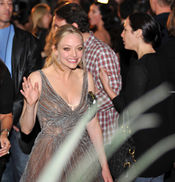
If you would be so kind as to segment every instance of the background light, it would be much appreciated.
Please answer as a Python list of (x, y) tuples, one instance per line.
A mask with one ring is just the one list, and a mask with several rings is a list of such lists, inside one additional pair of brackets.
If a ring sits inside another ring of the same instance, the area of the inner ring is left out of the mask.
[(109, 0), (97, 0), (97, 2), (105, 4), (109, 4), (108, 3)]

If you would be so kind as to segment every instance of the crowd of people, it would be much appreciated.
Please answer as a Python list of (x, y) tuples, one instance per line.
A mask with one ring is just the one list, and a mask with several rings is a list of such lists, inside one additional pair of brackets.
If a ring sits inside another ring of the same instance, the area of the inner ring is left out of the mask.
[[(150, 108), (145, 113), (157, 113), (162, 123), (156, 128), (139, 130), (132, 137), (135, 149), (134, 157), (136, 161), (149, 149), (165, 137), (175, 133), (174, 111), (175, 105), (175, 98), (174, 94), (175, 86), (175, 54), (174, 50), (175, 40), (175, 0), (109, 0), (106, 4), (98, 0), (67, 0), (30, 2), (30, 9), (15, 9), (15, 5), (21, 6), (12, 0), (0, 0), (0, 122), (0, 142), (1, 146), (0, 153), (0, 182), (35, 182), (51, 158), (74, 129), (79, 121), (93, 104), (97, 103), (97, 112), (88, 122), (82, 136), (66, 164), (58, 181), (62, 182), (70, 181), (71, 172), (79, 167), (79, 163), (83, 158), (88, 157), (89, 164), (87, 174), (82, 176), (80, 181), (117, 182), (119, 174), (115, 174), (115, 169), (112, 169), (104, 148), (110, 147), (114, 134), (118, 131), (120, 114), (132, 103), (153, 89), (166, 82), (170, 85), (170, 97)], [(133, 182), (175, 182), (175, 153), (172, 149), (154, 162), (135, 178)], [(117, 152), (113, 152), (111, 159), (118, 157)]]

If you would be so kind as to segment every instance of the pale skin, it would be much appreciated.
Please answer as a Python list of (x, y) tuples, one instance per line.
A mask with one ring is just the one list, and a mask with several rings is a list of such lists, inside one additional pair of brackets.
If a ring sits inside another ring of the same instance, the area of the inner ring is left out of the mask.
[[(69, 34), (62, 38), (59, 44), (57, 49), (53, 49), (53, 53), (57, 58), (59, 54), (59, 63), (61, 67), (64, 71), (63, 71), (54, 63), (48, 67), (43, 69), (42, 70), (48, 79), (50, 83), (57, 94), (63, 98), (65, 102), (71, 105), (71, 109), (74, 110), (79, 103), (81, 98), (82, 87), (83, 81), (83, 70), (76, 68), (81, 60), (83, 54), (83, 50), (81, 49), (82, 45), (82, 41), (79, 35)], [(27, 78), (24, 77), (24, 81), (22, 85), (23, 89), (21, 92), (24, 97), (24, 105), (22, 114), (20, 120), (21, 129), (24, 133), (29, 134), (33, 128), (35, 123), (35, 119), (38, 105), (38, 101), (40, 97), (42, 85), (40, 73), (38, 72), (34, 72)], [(107, 161), (104, 150), (103, 145), (102, 133), (96, 115), (87, 125), (87, 130), (97, 152), (99, 156), (99, 160), (101, 164), (102, 168), (102, 175), (105, 182), (112, 182), (112, 178), (108, 166)], [(94, 85), (92, 77), (90, 73), (88, 73), (88, 90), (94, 92)]]
[(9, 153), (10, 146), (11, 148), (10, 141), (8, 139), (8, 132), (9, 130), (10, 131), (12, 124), (12, 119), (13, 121), (12, 114), (13, 113), (10, 113), (6, 114), (0, 114), (1, 130), (5, 128), (6, 129), (8, 129), (8, 131), (3, 131), (1, 132), (0, 139), (1, 148), (0, 151), (0, 157), (1, 157)]

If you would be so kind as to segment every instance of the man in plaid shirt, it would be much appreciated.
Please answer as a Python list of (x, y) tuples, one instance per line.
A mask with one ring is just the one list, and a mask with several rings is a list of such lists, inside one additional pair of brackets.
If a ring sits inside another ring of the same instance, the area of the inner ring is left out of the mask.
[(99, 75), (100, 68), (105, 68), (109, 74), (110, 84), (117, 95), (121, 89), (121, 80), (120, 71), (119, 60), (117, 56), (113, 50), (106, 44), (94, 37), (93, 33), (89, 31), (89, 26), (88, 17), (84, 10), (78, 5), (73, 3), (66, 3), (62, 5), (55, 10), (55, 14), (53, 22), (53, 26), (56, 28), (65, 24), (69, 23), (75, 26), (82, 32), (85, 44), (85, 53), (86, 67), (91, 73), (93, 77), (95, 83), (96, 89), (96, 96), (98, 100), (99, 105), (99, 109), (97, 114), (102, 130), (104, 139), (104, 143), (110, 143), (111, 137), (115, 131), (118, 122), (118, 114), (113, 106), (112, 102), (104, 90), (102, 84), (100, 80)]

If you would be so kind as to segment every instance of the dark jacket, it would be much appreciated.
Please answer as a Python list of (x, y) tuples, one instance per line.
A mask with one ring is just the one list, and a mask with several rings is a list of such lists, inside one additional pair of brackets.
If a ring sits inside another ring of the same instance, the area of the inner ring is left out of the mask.
[(21, 93), (20, 94), (20, 90), (22, 86), (23, 76), (28, 76), (31, 72), (41, 68), (43, 64), (42, 61), (40, 51), (41, 53), (40, 48), (38, 42), (38, 40), (28, 32), (22, 30), (14, 26), (15, 32), (12, 49), (12, 78), (14, 85), (14, 101), (13, 106), (14, 124), (17, 125), (19, 118), (20, 117), (23, 105), (23, 97)]
[(167, 42), (169, 38), (168, 34), (167, 25), (166, 26), (169, 14), (169, 12), (166, 13), (162, 13), (158, 15), (155, 16), (156, 21), (159, 23), (161, 32), (161, 43), (158, 48), (155, 49), (158, 50)]
[[(160, 57), (156, 54), (146, 54), (134, 64), (130, 66), (130, 69), (128, 73), (126, 85), (126, 89), (120, 95), (113, 99), (113, 103), (116, 109), (117, 110), (121, 111), (128, 105), (149, 91), (153, 89), (159, 85), (166, 80), (165, 74), (162, 74), (160, 67)], [(145, 112), (148, 113), (155, 113), (159, 115), (161, 122), (159, 126), (155, 128), (146, 129), (140, 130), (133, 135), (134, 140), (136, 149), (135, 156), (136, 160), (148, 149), (150, 148), (159, 141), (165, 137), (175, 132), (175, 125), (174, 120), (170, 119), (170, 109), (174, 108), (171, 101), (173, 99), (170, 97), (165, 100), (157, 104)], [(174, 151), (171, 151), (162, 156), (156, 161), (147, 168), (140, 176), (143, 177), (153, 177), (158, 176), (164, 173), (170, 169), (173, 162)], [(164, 66), (164, 67), (166, 71), (166, 67)]]

